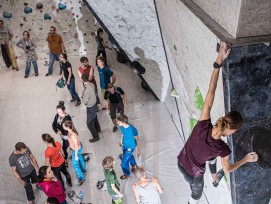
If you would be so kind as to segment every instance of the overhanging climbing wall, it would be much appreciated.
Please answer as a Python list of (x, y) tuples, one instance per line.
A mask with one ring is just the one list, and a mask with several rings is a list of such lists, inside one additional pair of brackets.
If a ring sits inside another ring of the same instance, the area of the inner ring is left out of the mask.
[(142, 76), (147, 82), (153, 91), (160, 100), (164, 101), (166, 96), (168, 87), (170, 82), (167, 63), (163, 46), (155, 9), (153, 1), (137, 0), (123, 0), (115, 1), (101, 0), (97, 1), (83, 0), (94, 14), (99, 18), (114, 37), (122, 48), (123, 48), (131, 60), (138, 60), (146, 69), (146, 73)]

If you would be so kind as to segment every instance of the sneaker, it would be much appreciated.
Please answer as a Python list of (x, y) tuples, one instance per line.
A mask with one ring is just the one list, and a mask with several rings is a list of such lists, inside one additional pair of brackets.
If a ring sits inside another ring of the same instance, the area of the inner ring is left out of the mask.
[(35, 77), (39, 75), (38, 73), (35, 73)]
[(118, 128), (117, 127), (113, 127), (113, 132), (116, 132)]
[(24, 76), (24, 78), (28, 78), (28, 76)]
[(100, 140), (100, 138), (92, 138), (94, 139), (90, 139), (89, 142), (93, 143)]
[(46, 77), (51, 75), (51, 73), (48, 73), (45, 75)]
[(73, 98), (69, 101), (72, 102), (77, 101), (75, 100), (77, 99)]
[(19, 71), (18, 67), (17, 69), (16, 67), (16, 71)]
[(79, 100), (75, 105), (75, 106), (79, 106), (81, 103)]
[(220, 181), (223, 177), (225, 173), (224, 173), (223, 169), (220, 169), (217, 173), (218, 181), (214, 182), (213, 181), (213, 186), (216, 187), (218, 186)]
[(13, 71), (15, 68), (12, 66), (11, 66), (7, 68), (10, 68), (11, 67)]
[(78, 186), (81, 186), (84, 182), (84, 180), (79, 180), (78, 182)]

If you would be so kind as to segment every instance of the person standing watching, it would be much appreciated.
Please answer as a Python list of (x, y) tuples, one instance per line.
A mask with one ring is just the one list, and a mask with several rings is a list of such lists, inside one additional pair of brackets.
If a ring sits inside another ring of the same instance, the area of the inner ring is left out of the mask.
[(113, 131), (114, 133), (117, 129), (116, 113), (118, 110), (118, 113), (123, 114), (124, 114), (124, 107), (126, 108), (128, 107), (127, 102), (127, 98), (123, 90), (119, 87), (113, 86), (112, 82), (111, 84), (110, 82), (108, 85), (108, 89), (109, 90), (105, 91), (104, 99), (106, 100), (106, 110), (109, 115), (109, 107), (110, 109), (110, 114), (113, 124), (114, 124)]
[(13, 48), (11, 44), (12, 43), (11, 39), (13, 38), (13, 35), (9, 29), (5, 26), (4, 25), (4, 21), (2, 20), (0, 20), (0, 40), (2, 56), (6, 66), (8, 68), (12, 67), (12, 71), (13, 70), (19, 71)]
[(77, 104), (76, 102), (75, 106), (79, 106), (81, 103), (81, 101), (77, 93), (76, 94), (75, 85), (75, 79), (72, 71), (72, 67), (70, 63), (70, 62), (67, 61), (67, 55), (65, 53), (61, 53), (63, 54), (60, 54), (60, 59), (62, 66), (62, 72), (61, 77), (63, 77), (65, 78), (67, 87), (72, 97), (71, 102), (77, 101)]
[[(100, 86), (103, 99), (104, 97), (105, 92), (107, 89), (108, 83), (112, 83), (114, 85), (116, 81), (116, 76), (113, 71), (112, 71), (106, 66), (105, 66), (104, 62), (105, 62), (103, 57), (101, 56), (100, 55), (97, 59), (98, 68), (97, 66), (97, 68), (99, 73), (100, 81)], [(112, 82), (111, 80), (112, 77)]]
[(103, 34), (103, 29), (101, 28), (100, 27), (97, 31), (97, 36), (95, 37), (97, 44), (97, 51), (96, 60), (102, 53), (102, 55), (104, 59), (105, 66), (108, 66), (107, 63), (106, 51), (105, 50), (106, 48), (112, 50), (112, 48), (109, 48), (104, 42), (104, 40), (102, 36)]
[(15, 145), (15, 149), (11, 154), (9, 158), (9, 163), (13, 173), (15, 176), (19, 181), (22, 186), (24, 186), (29, 204), (34, 204), (34, 200), (35, 198), (33, 190), (31, 183), (36, 185), (37, 181), (37, 173), (39, 169), (38, 163), (30, 150), (23, 142), (19, 142)]
[(24, 50), (25, 51), (26, 61), (26, 65), (25, 74), (24, 78), (27, 78), (29, 75), (31, 65), (31, 61), (34, 67), (35, 75), (36, 76), (38, 76), (38, 69), (37, 60), (38, 58), (35, 51), (36, 46), (34, 42), (30, 39), (30, 35), (28, 31), (24, 31), (23, 34), (23, 38), (16, 43), (16, 46)]
[(63, 157), (64, 155), (63, 149), (61, 149), (61, 145), (59, 142), (55, 142), (54, 138), (50, 136), (51, 135), (44, 133), (46, 134), (42, 134), (42, 139), (47, 146), (47, 148), (45, 151), (45, 165), (48, 166), (49, 166), (50, 163), (51, 168), (54, 173), (54, 174), (60, 181), (63, 188), (63, 190), (65, 186), (61, 175), (61, 172), (65, 175), (66, 179), (67, 185), (72, 186), (71, 177), (65, 165), (65, 161)]
[(93, 138), (88, 141), (92, 143), (97, 141), (100, 139), (98, 133), (101, 132), (100, 124), (99, 123), (97, 117), (97, 105), (96, 100), (95, 87), (93, 83), (89, 82), (89, 79), (87, 75), (83, 74), (82, 77), (83, 82), (84, 86), (84, 90), (82, 94), (82, 99), (87, 109), (87, 126), (93, 137)]
[(229, 147), (221, 138), (223, 137), (227, 137), (237, 131), (242, 126), (243, 120), (241, 115), (239, 112), (235, 111), (228, 112), (224, 117), (219, 118), (213, 127), (211, 121), (210, 114), (213, 104), (219, 76), (220, 68), (222, 66), (222, 62), (229, 56), (230, 51), (227, 47), (226, 43), (222, 42), (220, 46), (219, 53), (214, 64), (214, 69), (212, 73), (208, 90), (201, 115), (198, 122), (194, 128), (184, 147), (183, 148), (177, 158), (177, 164), (180, 171), (183, 175), (185, 180), (189, 183), (192, 193), (188, 203), (191, 204), (196, 204), (200, 198), (201, 198), (204, 186), (204, 181), (205, 165), (208, 160), (209, 162), (210, 169), (214, 182), (218, 183), (222, 177), (218, 178), (216, 171), (216, 162), (212, 162), (218, 157), (221, 157), (222, 166), (224, 173), (228, 173), (234, 171), (242, 165), (248, 162), (254, 162), (258, 160), (258, 155), (254, 152), (249, 153), (242, 159), (230, 165), (230, 155), (231, 151)]
[(60, 35), (56, 33), (56, 28), (53, 26), (50, 27), (50, 32), (47, 38), (49, 50), (50, 51), (49, 56), (50, 58), (48, 72), (45, 76), (49, 76), (52, 75), (53, 71), (53, 65), (55, 60), (59, 61), (60, 69), (60, 75), (62, 72), (62, 65), (59, 58), (61, 53), (66, 53), (65, 47), (61, 36)]

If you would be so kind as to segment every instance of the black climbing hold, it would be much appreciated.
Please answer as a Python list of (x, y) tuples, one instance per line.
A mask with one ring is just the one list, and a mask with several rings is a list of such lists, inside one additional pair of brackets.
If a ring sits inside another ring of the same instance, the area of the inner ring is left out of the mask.
[(24, 3), (24, 6), (28, 6), (28, 3)]
[(38, 3), (37, 5), (36, 3), (36, 8), (38, 9), (42, 9), (43, 8), (43, 4), (42, 3)]
[(21, 22), (20, 24), (21, 28), (23, 25)]

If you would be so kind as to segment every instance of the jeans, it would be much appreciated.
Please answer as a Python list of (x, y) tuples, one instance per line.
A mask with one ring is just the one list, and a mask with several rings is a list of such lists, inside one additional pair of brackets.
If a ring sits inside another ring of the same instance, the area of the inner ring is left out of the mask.
[(8, 49), (8, 45), (5, 45), (1, 44), (1, 50), (3, 59), (7, 68), (9, 68), (12, 64), (9, 54)]
[(132, 167), (136, 166), (136, 162), (133, 155), (134, 149), (123, 147), (123, 155), (121, 163), (122, 170), (125, 175), (130, 176), (131, 173), (130, 172), (129, 163)]
[(81, 101), (77, 93), (76, 94), (75, 85), (75, 79), (73, 78), (74, 79), (70, 79), (70, 83), (71, 84), (67, 85), (67, 87), (73, 99), (74, 98), (78, 101), (76, 102), (80, 102)]
[(27, 176), (22, 178), (21, 179), (25, 181), (25, 186), (24, 186), (26, 193), (28, 201), (31, 201), (35, 199), (34, 193), (33, 190), (31, 183), (34, 184), (38, 183), (37, 182), (37, 175), (35, 169)]
[(82, 155), (82, 143), (81, 146), (79, 150), (78, 151), (78, 159), (76, 162), (75, 157), (75, 152), (76, 151), (72, 150), (72, 166), (79, 180), (85, 180), (85, 177), (83, 173), (84, 172), (86, 171), (86, 167), (84, 159)]
[(94, 138), (99, 138), (98, 132), (102, 131), (101, 130), (100, 125), (97, 118), (97, 105), (95, 105), (91, 107), (87, 107), (87, 126), (93, 137)]
[(60, 74), (62, 71), (62, 63), (60, 61), (60, 57), (59, 59), (60, 54), (54, 54), (50, 53), (49, 56), (50, 58), (48, 72), (50, 74), (52, 74), (53, 70), (53, 65), (55, 60), (58, 60), (60, 65)]
[(112, 199), (112, 204), (122, 204), (122, 199), (117, 195), (111, 195)]
[(198, 177), (194, 177), (188, 174), (182, 165), (178, 162), (178, 166), (179, 170), (183, 175), (185, 180), (189, 183), (192, 193), (191, 197), (195, 200), (199, 200), (201, 198), (203, 191), (204, 184), (204, 180), (203, 175)]
[(97, 50), (96, 61), (96, 66), (97, 64), (97, 57), (101, 55), (102, 53), (102, 57), (103, 56), (105, 61), (104, 62), (105, 66), (109, 66), (107, 64), (106, 51), (104, 50), (105, 51)]
[[(31, 62), (26, 62), (25, 76), (29, 76), (31, 64)], [(32, 61), (32, 63), (34, 67), (35, 74), (38, 74), (38, 66), (36, 61)]]
[(61, 175), (62, 172), (64, 174), (68, 183), (71, 183), (71, 177), (65, 166), (65, 162), (64, 162), (58, 167), (51, 167), (52, 171), (53, 171), (55, 176), (59, 179), (64, 190), (65, 185), (64, 187), (64, 183)]

